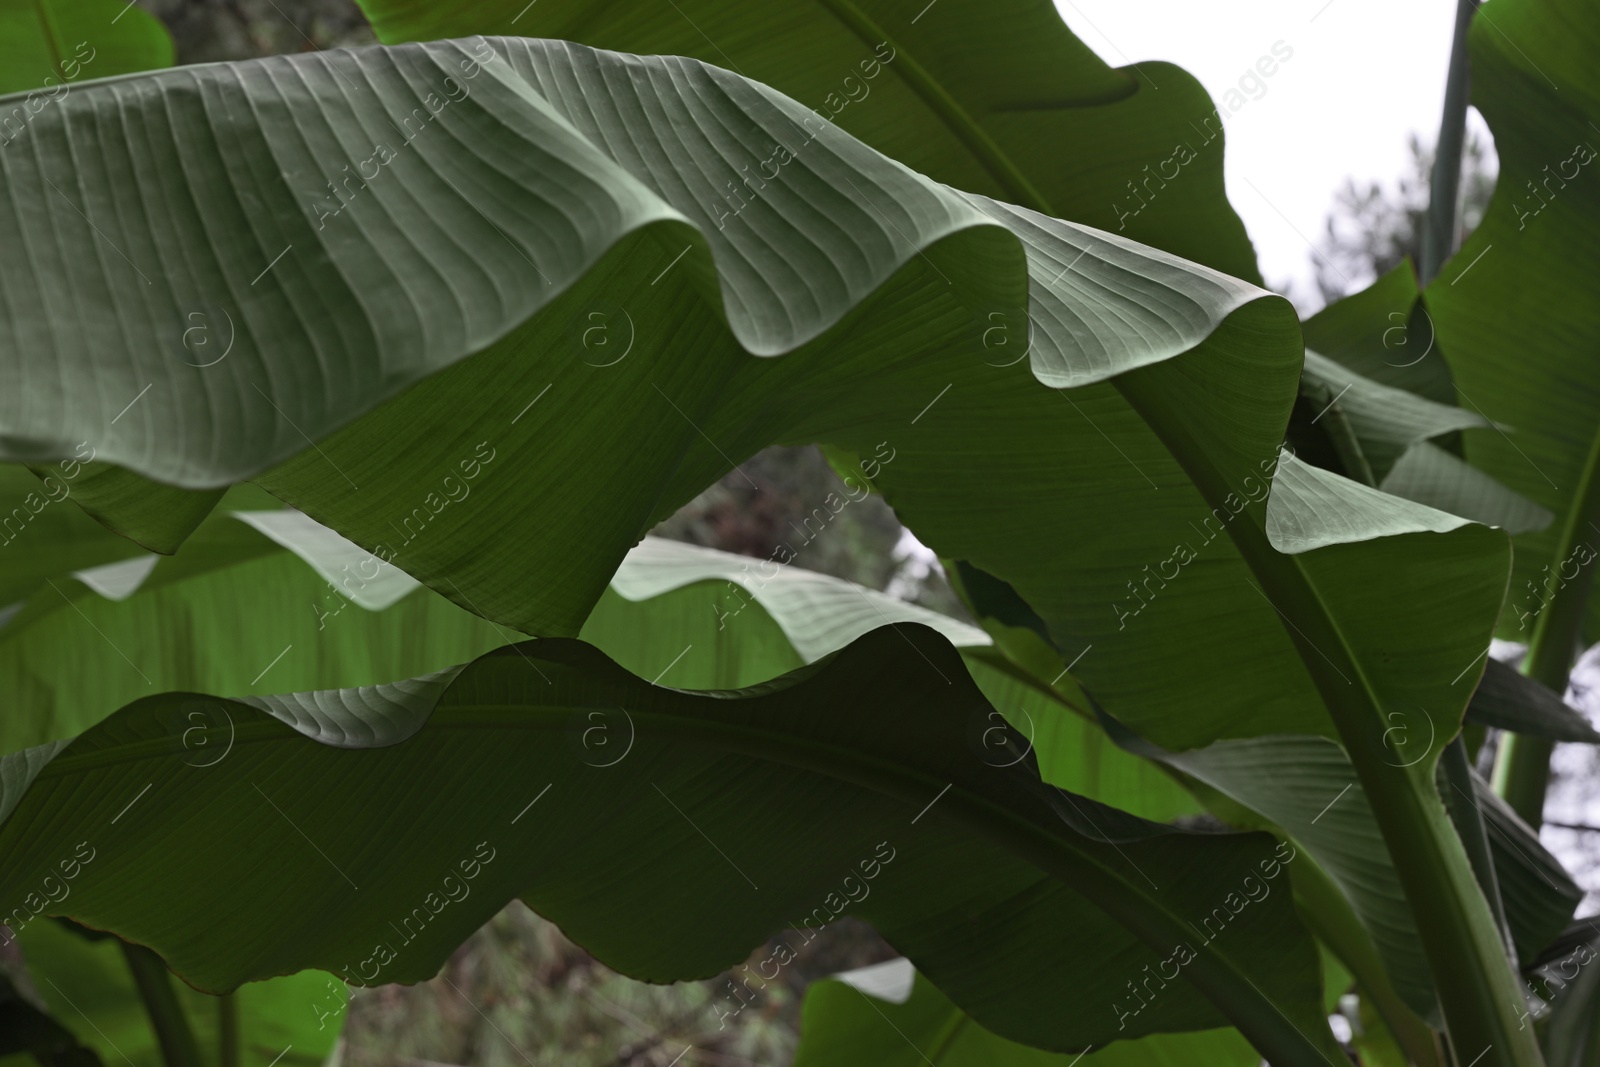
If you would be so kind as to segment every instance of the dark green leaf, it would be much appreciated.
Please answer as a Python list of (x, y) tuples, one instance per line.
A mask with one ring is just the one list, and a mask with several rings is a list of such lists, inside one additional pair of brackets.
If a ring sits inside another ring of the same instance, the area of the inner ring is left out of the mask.
[[(1223, 183), (1224, 117), (1194, 77), (1169, 63), (1152, 62), (1113, 70), (1074, 35), (1046, 0), (945, 0), (930, 10), (924, 0), (794, 0), (757, 7), (728, 0), (680, 0), (670, 9), (642, 0), (596, 5), (579, 0), (543, 0), (532, 7), (509, 0), (366, 1), (362, 4), (381, 40), (391, 44), (481, 34), (519, 34), (569, 40), (625, 52), (690, 56), (771, 85), (884, 153), (941, 182), (1138, 240), (1260, 284), (1254, 252), (1242, 223), (1227, 202)], [(1292, 60), (1294, 48), (1280, 40), (1270, 50), (1281, 61)], [(990, 318), (984, 325), (1007, 324), (1020, 334), (1020, 316)]]
[(10, 977), (0, 973), (0, 1056), (27, 1054), (44, 1067), (101, 1067), (101, 1060), (90, 1050), (80, 1045), (72, 1032), (19, 991)]
[(1470, 411), (1426, 399), (1414, 393), (1362, 376), (1339, 363), (1308, 349), (1305, 355), (1304, 388), (1324, 405), (1317, 419), (1325, 419), (1336, 413), (1345, 417), (1378, 478), (1385, 478), (1403, 451), (1424, 440), (1469, 427), (1485, 426), (1486, 420)]
[(68, 95), (78, 82), (170, 66), (173, 61), (173, 44), (164, 26), (156, 17), (124, 0), (33, 0), (0, 5), (0, 93), (30, 93), (0, 109), (0, 148), (23, 137), (33, 118)]
[[(173, 122), (160, 181), (135, 167), (133, 183), (171, 209), (159, 231), (117, 225), (126, 247), (206, 249), (208, 285), (228, 284), (250, 310), (250, 338), (206, 380), (173, 372), (109, 435), (103, 455), (178, 484), (221, 484), (296, 452), (337, 425), (357, 420), (259, 479), (276, 493), (483, 615), (540, 632), (574, 632), (637, 536), (741, 457), (775, 441), (821, 440), (882, 461), (878, 487), (927, 545), (1005, 580), (1033, 607), (1085, 683), (1139, 731), (1175, 749), (1275, 731), (1339, 732), (1358, 764), (1415, 907), (1472, 915), (1482, 904), (1423, 763), (1399, 776), (1381, 764), (1385, 710), (1421, 703), (1453, 730), (1467, 697), (1449, 688), (1481, 651), (1504, 590), (1505, 536), (1429, 509), (1283, 464), (1269, 510), (1262, 506), (1300, 371), (1299, 333), (1285, 302), (1166, 255), (930, 183), (824, 125), (733, 220), (715, 174), (737, 174), (814, 118), (768, 89), (685, 61), (626, 57), (537, 42), (499, 40), (298, 57), (142, 77), (143, 96), (115, 107)], [(47, 445), (76, 424), (102, 428), (120, 386), (142, 389), (174, 306), (202, 295), (182, 270), (151, 291), (119, 266), (92, 275), (93, 285), (151, 311), (134, 322), (39, 312), (42, 332), (84, 323), (65, 347), (103, 338), (116, 374), (96, 396), (56, 396), (54, 363), (26, 377), (42, 395), (0, 415), (10, 440)], [(1453, 1018), (1465, 1039), (1508, 1050), (1529, 1041), (1505, 1015), (1513, 978), (1482, 931), (1419, 923), (1435, 961), (1459, 986)], [(103, 132), (110, 96), (70, 100), (37, 167), (73, 173), (102, 207), (130, 186), (125, 167), (108, 182), (106, 165), (133, 142)], [(985, 315), (1022, 312), (1034, 327), (1029, 372), (984, 362)], [(37, 170), (14, 178), (7, 191), (85, 251), (97, 238), (45, 192)], [(292, 183), (321, 181), (344, 158), (383, 172), (349, 200), (308, 207)], [(582, 366), (584, 324), (620, 312), (637, 343), (622, 363)], [(388, 169), (358, 155), (393, 114), (428, 116)], [(66, 285), (59, 246), (45, 242), (44, 265), (20, 284)], [(450, 104), (428, 93), (460, 70)], [(333, 308), (381, 309), (356, 320)]]
[(1600, 743), (1600, 738), (1585, 718), (1544, 685), (1491, 657), (1468, 707), (1466, 721), (1557, 741)]
[[(1411, 1009), (1424, 1017), (1433, 1013), (1436, 993), (1411, 912), (1370, 805), (1344, 752), (1331, 740), (1306, 736), (1279, 736), (1220, 742), (1206, 748), (1180, 753), (1166, 752), (1133, 734), (1108, 716), (1103, 716), (1112, 737), (1121, 746), (1184, 771), (1276, 825), (1306, 849), (1346, 897), (1382, 960), (1392, 984)], [(1423, 716), (1412, 716), (1391, 737), (1391, 756), (1397, 769), (1409, 759), (1420, 759), (1432, 748), (1431, 727)]]
[[(465, 935), (518, 893), (611, 967), (656, 982), (717, 973), (797, 915), (826, 921), (847, 907), (876, 925), (975, 1018), (1011, 1039), (1064, 1051), (1124, 1036), (1235, 1023), (1279, 1063), (1317, 1063), (1330, 1045), (1322, 1025), (1316, 955), (1285, 894), (1241, 905), (1240, 879), (1280, 867), (1268, 836), (1195, 834), (1147, 822), (1040, 784), (1026, 759), (1006, 769), (986, 764), (978, 737), (990, 710), (949, 645), (928, 628), (907, 624), (868, 633), (836, 657), (750, 691), (701, 695), (650, 686), (579, 642), (549, 640), (498, 650), (457, 671), (394, 686), (228, 702), (178, 694), (139, 700), (71, 744), (36, 771), (0, 833), (0, 895), (156, 946), (191, 984), (213, 990), (310, 966), (334, 970), (357, 982), (427, 978)], [(174, 730), (184, 708), (201, 700), (229, 711), (236, 743), (226, 760), (195, 768)], [(1106, 978), (1169, 960), (1184, 945), (1183, 973), (1121, 1029)], [(43, 905), (34, 885), (76, 848), (94, 850), (63, 905)], [(203, 867), (209, 891), (190, 908), (168, 906)], [(595, 728), (633, 737), (619, 757), (592, 745)], [(1224, 923), (1227, 935), (1204, 940), (1189, 923)], [(1226, 1017), (1199, 995), (1201, 988), (1230, 1007)], [(8, 799), (21, 792), (21, 778), (5, 776)], [(343, 745), (319, 744), (284, 723)]]
[(1307, 347), (1312, 348), (1368, 379), (1412, 392), (1441, 404), (1453, 404), (1457, 401), (1447, 363), (1439, 348), (1433, 325), (1419, 302), (1418, 280), (1409, 259), (1398, 264), (1365, 289), (1334, 302), (1302, 323)]
[[(1089, 716), (1086, 704), (1078, 710), (1040, 681), (1021, 675), (994, 651), (986, 634), (968, 625), (844, 581), (813, 572), (657, 538), (647, 538), (630, 553), (580, 634), (633, 673), (681, 688), (728, 689), (755, 685), (839, 650), (878, 625), (918, 622), (938, 630), (962, 651), (966, 668), (997, 712), (980, 734), (999, 745), (1008, 721), (1032, 748), (1044, 781), (1158, 822), (1202, 810), (1192, 797), (1156, 765), (1115, 748)], [(1013, 757), (995, 752), (994, 762), (1007, 762)]]
[[(1260, 1057), (1235, 1031), (1209, 1031), (1179, 1035), (1158, 1035), (1111, 1045), (1088, 1054), (1050, 1053), (1004, 1040), (967, 1016), (902, 958), (811, 984), (806, 993), (801, 1039), (793, 1065), (799, 1067), (983, 1067), (1185, 1067), (1201, 1062), (1210, 1067), (1255, 1067)], [(1150, 995), (1160, 992), (1152, 982)]]
[(1558, 860), (1540, 843), (1538, 833), (1527, 826), (1481, 777), (1474, 776), (1474, 787), (1487, 829), (1491, 855), (1513, 940), (1520, 960), (1532, 960), (1567, 926), (1584, 894)]
[(1487, 525), (1497, 526), (1514, 535), (1545, 529), (1554, 520), (1550, 512), (1449, 452), (1427, 441), (1410, 445), (1379, 484), (1384, 491)]
[[(1500, 174), (1483, 221), (1426, 291), (1426, 301), (1456, 379), (1462, 404), (1514, 429), (1506, 434), (1481, 429), (1466, 434), (1466, 457), (1476, 466), (1562, 518), (1552, 528), (1518, 536), (1515, 572), (1502, 624), (1504, 636), (1527, 641), (1526, 623), (1595, 555), (1594, 502), (1578, 500), (1579, 490), (1600, 459), (1600, 379), (1591, 370), (1600, 341), (1600, 306), (1591, 297), (1600, 276), (1600, 182), (1593, 173), (1600, 136), (1591, 123), (1600, 112), (1600, 74), (1590, 59), (1600, 47), (1600, 9), (1579, 0), (1499, 0), (1479, 10), (1471, 30), (1472, 99), (1493, 133)], [(1582, 639), (1586, 644), (1600, 638), (1600, 601), (1588, 605)]]
[[(109, 710), (146, 695), (172, 689), (241, 695), (293, 689), (371, 684), (456, 663), (503, 643), (509, 634), (424, 589), (379, 612), (353, 599), (376, 585), (381, 571), (375, 561), (324, 577), (230, 514), (219, 513), (174, 558), (144, 557), (155, 564), (132, 595), (114, 601), (90, 589), (82, 578), (62, 578), (34, 593), (0, 631), (0, 696), (9, 710), (0, 720), (0, 751), (9, 751), (80, 733), (102, 719)], [(188, 756), (196, 765), (211, 761), (226, 738), (207, 733), (225, 720), (197, 705), (182, 726), (194, 746)], [(105, 586), (103, 572), (82, 572)], [(358, 561), (365, 554), (347, 545)]]
[[(172, 554), (194, 531), (228, 491), (223, 487), (212, 489), (185, 489), (163, 485), (118, 467), (95, 463), (85, 465), (73, 488), (72, 498), (77, 505), (109, 529), (153, 552)], [(47, 481), (56, 473), (49, 467), (40, 467), (34, 472)]]

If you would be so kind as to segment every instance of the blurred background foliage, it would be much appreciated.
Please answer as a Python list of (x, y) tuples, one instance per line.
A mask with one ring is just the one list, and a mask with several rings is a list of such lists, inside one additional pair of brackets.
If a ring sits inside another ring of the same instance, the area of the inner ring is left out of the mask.
[[(439, 977), (415, 986), (392, 985), (357, 991), (350, 1005), (340, 1057), (344, 1067), (389, 1067), (393, 1065), (470, 1064), (487, 1067), (558, 1063), (566, 1067), (663, 1067), (674, 1063), (737, 1067), (790, 1062), (797, 1040), (801, 1002), (807, 982), (862, 964), (891, 958), (896, 954), (861, 922), (845, 917), (803, 948), (779, 979), (753, 991), (729, 974), (709, 982), (654, 986), (618, 975), (598, 963), (521, 903), (516, 901), (461, 946)], [(765, 945), (750, 955), (751, 966), (772, 954)]]
[[(1428, 210), (1434, 150), (1413, 134), (1409, 142), (1410, 169), (1393, 184), (1347, 177), (1325, 222), (1324, 231), (1312, 256), (1316, 281), (1323, 302), (1329, 303), (1361, 290), (1408, 258), (1414, 264), (1420, 256), (1424, 216)], [(1463, 146), (1457, 246), (1481, 223), (1495, 184), (1497, 165), (1492, 144), (1472, 130)]]

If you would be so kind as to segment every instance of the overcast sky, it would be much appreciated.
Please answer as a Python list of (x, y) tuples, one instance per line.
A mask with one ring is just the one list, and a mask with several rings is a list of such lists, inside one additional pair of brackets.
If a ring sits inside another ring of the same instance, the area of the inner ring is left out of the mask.
[(1114, 66), (1155, 58), (1175, 62), (1196, 76), (1218, 103), (1280, 41), (1294, 53), (1260, 88), (1247, 84), (1257, 94), (1231, 115), (1223, 108), (1227, 137), (1226, 169), (1229, 198), (1246, 223), (1269, 285), (1292, 283), (1298, 303), (1317, 305), (1309, 242), (1318, 242), (1335, 193), (1347, 176), (1392, 182), (1408, 169), (1407, 136), (1415, 130), (1428, 145), (1436, 138), (1456, 0), (1055, 0), (1070, 29)]

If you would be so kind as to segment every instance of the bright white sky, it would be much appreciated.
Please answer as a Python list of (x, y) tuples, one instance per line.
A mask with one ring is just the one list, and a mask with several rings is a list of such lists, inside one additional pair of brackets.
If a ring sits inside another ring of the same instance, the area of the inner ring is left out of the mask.
[(1290, 282), (1297, 304), (1318, 306), (1308, 243), (1319, 241), (1336, 190), (1347, 176), (1392, 183), (1408, 169), (1407, 136), (1415, 130), (1427, 145), (1437, 136), (1456, 0), (1055, 0), (1070, 29), (1114, 66), (1155, 58), (1175, 62), (1197, 77), (1217, 103), (1281, 39), (1294, 56), (1265, 81), (1266, 91), (1231, 115), (1222, 107), (1227, 137), (1226, 175), (1229, 197), (1254, 239), (1265, 280), (1276, 288)]

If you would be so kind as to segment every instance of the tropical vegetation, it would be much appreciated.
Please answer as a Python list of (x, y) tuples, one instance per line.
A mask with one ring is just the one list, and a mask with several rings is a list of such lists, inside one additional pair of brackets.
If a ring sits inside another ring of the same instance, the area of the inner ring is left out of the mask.
[[(1224, 194), (1221, 112), (1193, 77), (1171, 64), (1105, 65), (1043, 0), (783, 0), (781, 4), (362, 0), (378, 45), (183, 66), (156, 18), (111, 0), (43, 0), (0, 8), (0, 369), (0, 603), (0, 741), (1, 1063), (219, 1065), (321, 1061), (353, 990), (431, 979), (471, 934), (519, 899), (610, 969), (652, 984), (725, 976), (732, 1018), (839, 919), (865, 921), (898, 956), (810, 986), (795, 1063), (1542, 1065), (1600, 1064), (1595, 934), (1574, 879), (1538, 840), (1553, 744), (1600, 739), (1562, 696), (1577, 652), (1600, 636), (1590, 585), (1600, 527), (1600, 311), (1592, 302), (1600, 195), (1591, 179), (1600, 16), (1575, 0), (1463, 0), (1418, 254), (1307, 320), (1263, 285), (1248, 236)], [(649, 534), (764, 448), (819, 445), (839, 479), (768, 552), (740, 556)], [(807, 568), (842, 513), (875, 496), (939, 558), (960, 606), (946, 614)], [(1496, 190), (1464, 242), (1458, 192), (1468, 94), (1496, 137)], [(1489, 654), (1494, 637), (1527, 645), (1519, 670)]]

